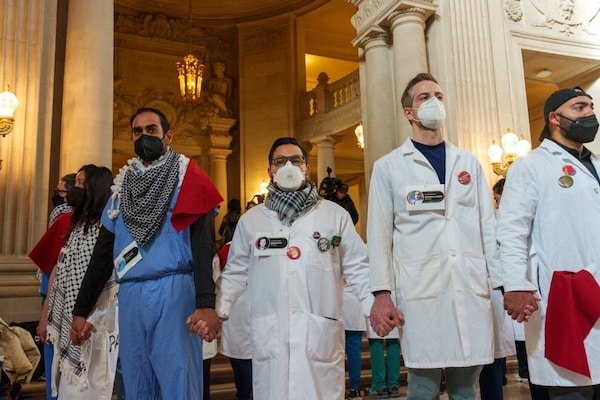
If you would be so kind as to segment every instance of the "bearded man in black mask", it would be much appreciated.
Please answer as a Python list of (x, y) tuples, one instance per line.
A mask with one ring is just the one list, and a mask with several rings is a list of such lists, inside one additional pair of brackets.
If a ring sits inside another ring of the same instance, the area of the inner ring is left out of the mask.
[(504, 289), (504, 307), (512, 318), (520, 322), (526, 321), (525, 330), (530, 382), (548, 387), (549, 399), (600, 399), (600, 293), (600, 177), (600, 158), (583, 145), (594, 140), (599, 125), (593, 107), (592, 97), (579, 87), (557, 90), (547, 100), (544, 107), (545, 125), (540, 146), (526, 156), (518, 159), (512, 164), (508, 173), (499, 210), (497, 233), (501, 265), (498, 266)]
[(190, 159), (174, 151), (170, 146), (174, 134), (165, 115), (159, 109), (141, 108), (131, 116), (132, 139), (137, 157), (131, 159), (115, 178), (111, 196), (101, 217), (102, 227), (73, 311), (74, 316), (70, 338), (76, 345), (88, 339), (91, 332), (91, 324), (87, 319), (95, 305), (104, 284), (113, 273), (119, 285), (119, 320), (127, 323), (120, 323), (120, 342), (119, 357), (127, 398), (142, 399), (166, 398), (187, 399), (202, 399), (202, 342), (199, 337), (191, 335), (186, 324), (205, 327), (199, 333), (205, 340), (212, 341), (219, 329), (220, 322), (215, 312), (215, 288), (212, 276), (212, 259), (216, 250), (214, 232), (214, 209), (223, 200), (208, 176)]

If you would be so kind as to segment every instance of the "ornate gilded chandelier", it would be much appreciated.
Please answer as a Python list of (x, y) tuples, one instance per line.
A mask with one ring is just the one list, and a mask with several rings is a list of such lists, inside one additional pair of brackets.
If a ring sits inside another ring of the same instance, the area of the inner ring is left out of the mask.
[(199, 59), (192, 54), (191, 43), (192, 11), (192, 0), (189, 0), (189, 54), (184, 57), (182, 62), (176, 62), (177, 67), (180, 91), (181, 98), (184, 105), (190, 105), (197, 104), (200, 98), (202, 87), (202, 78), (205, 67), (200, 61)]

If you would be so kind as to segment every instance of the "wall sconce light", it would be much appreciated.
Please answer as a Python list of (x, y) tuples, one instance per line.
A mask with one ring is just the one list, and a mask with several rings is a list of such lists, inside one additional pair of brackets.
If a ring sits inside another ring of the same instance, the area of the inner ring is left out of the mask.
[[(10, 91), (10, 86), (6, 84), (6, 90), (0, 94), (0, 135), (4, 137), (13, 131), (14, 121), (14, 113), (19, 104), (17, 97)], [(0, 170), (2, 167), (2, 161), (0, 158)]]
[(10, 86), (6, 84), (6, 90), (0, 94), (0, 135), (3, 137), (12, 132), (14, 123), (14, 113), (19, 104), (17, 97), (10, 91)]
[(354, 132), (357, 139), (358, 140), (357, 145), (362, 149), (364, 149), (364, 140), (363, 127), (362, 123), (358, 123), (360, 124), (356, 127)]
[(192, 54), (191, 43), (192, 13), (192, 5), (191, 0), (189, 2), (189, 54), (184, 57), (182, 62), (176, 62), (181, 98), (184, 105), (192, 105), (199, 102), (202, 86), (203, 74), (205, 69), (205, 65), (199, 61), (197, 57)]
[(502, 147), (498, 145), (493, 140), (493, 144), (488, 148), (488, 154), (490, 158), (494, 173), (497, 175), (505, 177), (510, 166), (518, 157), (523, 156), (531, 150), (531, 144), (526, 140), (518, 136), (507, 128), (507, 132), (501, 137), (501, 143)]

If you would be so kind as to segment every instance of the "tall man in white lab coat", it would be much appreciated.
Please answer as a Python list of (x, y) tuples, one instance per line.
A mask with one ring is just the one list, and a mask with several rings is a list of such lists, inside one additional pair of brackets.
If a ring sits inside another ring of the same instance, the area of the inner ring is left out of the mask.
[[(568, 88), (559, 90), (550, 95), (544, 106), (545, 125), (539, 147), (513, 163), (508, 174), (499, 210), (497, 234), (505, 294), (505, 308), (511, 316), (519, 322), (526, 321), (525, 328), (530, 382), (547, 387), (551, 399), (600, 399), (600, 177), (600, 157), (590, 152), (583, 144), (593, 141), (598, 130), (598, 121), (594, 112), (592, 97), (580, 88)], [(531, 247), (535, 248), (535, 258), (530, 257)], [(531, 274), (526, 273), (530, 263)]]
[[(401, 146), (375, 162), (370, 184), (367, 229), (371, 284), (375, 299), (370, 318), (374, 330), (383, 337), (396, 325), (401, 328), (401, 344), (405, 364), (408, 368), (408, 399), (438, 399), (441, 370), (445, 369), (447, 388), (450, 398), (476, 399), (476, 384), (482, 365), (493, 362), (492, 316), (487, 264), (492, 263), (495, 250), (495, 232), (494, 209), (481, 165), (474, 156), (443, 139), (441, 128), (445, 119), (444, 94), (432, 74), (420, 73), (409, 82), (402, 96), (404, 114), (412, 128), (412, 136)], [(397, 287), (397, 310), (392, 301), (390, 290)]]
[[(269, 154), (267, 171), (271, 180), (266, 202), (247, 211), (240, 219), (233, 237), (227, 264), (220, 280), (217, 301), (217, 313), (225, 319), (236, 300), (247, 288), (251, 306), (251, 331), (254, 398), (264, 400), (298, 399), (341, 400), (344, 396), (343, 274), (363, 303), (370, 295), (366, 247), (355, 229), (351, 218), (347, 211), (335, 203), (321, 199), (314, 183), (308, 180), (310, 170), (306, 152), (294, 138), (286, 137), (275, 140)], [(264, 249), (259, 245), (266, 236), (267, 244)]]

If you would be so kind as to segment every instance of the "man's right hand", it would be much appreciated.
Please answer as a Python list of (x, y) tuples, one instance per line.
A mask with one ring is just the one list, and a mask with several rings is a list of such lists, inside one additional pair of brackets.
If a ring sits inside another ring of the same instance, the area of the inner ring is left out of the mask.
[(375, 293), (375, 298), (369, 317), (372, 328), (379, 336), (383, 337), (387, 336), (396, 326), (400, 329), (404, 319), (402, 314), (395, 306), (391, 298), (391, 293), (386, 291)]

